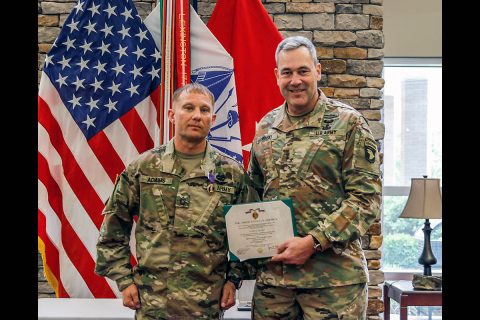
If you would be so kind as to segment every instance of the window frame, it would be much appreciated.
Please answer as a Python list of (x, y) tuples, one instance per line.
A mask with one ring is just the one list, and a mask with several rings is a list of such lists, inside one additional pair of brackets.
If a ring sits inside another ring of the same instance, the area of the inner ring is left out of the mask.
[[(441, 57), (384, 57), (384, 69), (387, 67), (438, 67), (442, 68), (443, 66)], [(411, 280), (414, 273), (423, 272), (422, 268), (416, 269), (411, 269), (392, 271), (387, 271), (383, 270), (383, 263), (380, 269), (384, 274), (385, 281), (406, 280)], [(384, 216), (384, 212), (383, 197), (388, 196), (408, 196), (410, 191), (410, 186), (392, 186), (384, 185), (382, 189), (382, 199), (381, 222), (383, 228)], [(434, 270), (432, 268), (432, 275), (442, 276), (442, 271)], [(384, 72), (382, 72), (382, 77), (385, 81)], [(381, 167), (384, 172), (384, 164), (382, 163)], [(383, 123), (384, 120), (383, 113), (381, 122)], [(442, 186), (439, 187), (442, 193)], [(381, 248), (383, 250), (383, 243)], [(383, 140), (382, 142), (382, 148), (383, 146)]]

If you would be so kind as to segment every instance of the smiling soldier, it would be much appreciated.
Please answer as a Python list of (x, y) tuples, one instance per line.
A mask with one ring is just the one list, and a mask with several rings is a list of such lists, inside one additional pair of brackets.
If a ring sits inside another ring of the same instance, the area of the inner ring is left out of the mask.
[(259, 123), (252, 145), (249, 167), (255, 187), (263, 201), (292, 198), (298, 235), (277, 246), (277, 254), (270, 259), (259, 260), (257, 279), (253, 300), (253, 319), (366, 319), (368, 271), (360, 239), (379, 215), (381, 184), (377, 147), (367, 122), (362, 115), (350, 106), (326, 97), (316, 85), (321, 77), (321, 67), (317, 60), (315, 46), (305, 37), (288, 37), (277, 46), (275, 74), (280, 91), (285, 99), (285, 103), (267, 114)]

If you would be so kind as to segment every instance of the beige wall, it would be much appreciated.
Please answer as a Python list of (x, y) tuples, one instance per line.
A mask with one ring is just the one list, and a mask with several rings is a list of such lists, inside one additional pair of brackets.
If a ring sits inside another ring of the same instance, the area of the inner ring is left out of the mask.
[(383, 0), (385, 46), (384, 51), (385, 57), (442, 57), (442, 5), (441, 0)]

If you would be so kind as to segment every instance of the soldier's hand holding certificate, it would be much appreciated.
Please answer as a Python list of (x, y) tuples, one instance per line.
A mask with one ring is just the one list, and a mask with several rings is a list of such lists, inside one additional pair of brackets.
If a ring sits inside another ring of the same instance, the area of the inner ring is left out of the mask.
[(292, 203), (291, 199), (251, 203), (235, 205), (229, 205), (224, 207), (227, 234), (231, 260), (239, 260), (241, 261), (258, 258), (271, 257), (277, 253), (276, 249), (278, 245), (295, 236), (296, 234), (296, 229)]

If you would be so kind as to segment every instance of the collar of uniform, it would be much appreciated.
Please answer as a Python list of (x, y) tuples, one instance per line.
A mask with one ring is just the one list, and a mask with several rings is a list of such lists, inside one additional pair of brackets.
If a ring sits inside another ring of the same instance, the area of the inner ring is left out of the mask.
[[(221, 171), (217, 160), (218, 154), (208, 141), (207, 141), (205, 153), (204, 157), (201, 161), (201, 171), (193, 175), (198, 176), (204, 176), (208, 178), (208, 174), (210, 170), (215, 174)], [(173, 139), (171, 139), (166, 145), (165, 151), (161, 158), (161, 162), (162, 166), (161, 171), (179, 175), (181, 167), (175, 156), (175, 151)]]
[(174, 157), (175, 151), (174, 146), (174, 142), (173, 138), (167, 142), (165, 150), (161, 158), (162, 171), (165, 172), (170, 173), (174, 173), (173, 171), (175, 163), (175, 155)]
[(322, 91), (318, 88), (319, 98), (314, 108), (307, 116), (307, 122), (300, 122), (292, 126), (290, 126), (287, 120), (287, 114), (286, 110), (287, 104), (285, 100), (272, 125), (272, 127), (282, 131), (287, 132), (305, 127), (309, 127), (320, 128), (322, 123), (324, 113), (327, 100), (327, 98)]
[(221, 170), (221, 165), (218, 159), (218, 152), (212, 147), (207, 140), (206, 149), (204, 155), (200, 163), (200, 167), (194, 168), (188, 176), (183, 176), (182, 179), (183, 180), (200, 177), (204, 177), (209, 178), (210, 171), (215, 177)]
[(207, 144), (204, 157), (201, 162), (201, 169), (204, 175), (208, 178), (208, 174), (211, 170), (213, 174), (215, 174), (217, 170), (216, 166), (218, 154), (217, 153), (213, 148), (207, 140)]

